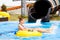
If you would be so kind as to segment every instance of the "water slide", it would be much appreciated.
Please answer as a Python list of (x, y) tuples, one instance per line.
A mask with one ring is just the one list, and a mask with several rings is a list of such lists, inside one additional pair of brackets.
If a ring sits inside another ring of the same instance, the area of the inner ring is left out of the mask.
[[(40, 1), (35, 2), (35, 4), (34, 4), (33, 8), (30, 9), (29, 13), (28, 13), (28, 22), (36, 22), (37, 19), (43, 19), (44, 22), (49, 22), (49, 20), (48, 21), (46, 21), (48, 18), (45, 18), (45, 16), (49, 15), (50, 14), (49, 8), (52, 7), (50, 2), (46, 0), (40, 0)], [(34, 11), (35, 10), (35, 11)], [(49, 17), (49, 16), (48, 17)], [(44, 20), (45, 20), (45, 21)]]
[[(55, 0), (54, 1), (48, 1), (48, 0), (40, 0), (40, 1), (35, 2), (34, 7), (30, 9), (30, 11), (28, 15), (29, 15), (28, 22), (36, 22), (37, 19), (42, 19), (42, 22), (49, 22), (50, 21), (50, 17), (49, 17), (50, 14), (56, 14), (56, 13), (60, 9), (60, 5), (57, 6), (57, 3), (56, 2), (58, 2)], [(52, 5), (54, 6), (54, 7), (52, 8)], [(50, 10), (50, 8), (52, 9)], [(54, 4), (56, 4), (54, 5)], [(34, 10), (32, 11), (32, 10)], [(53, 2), (54, 2), (54, 3)], [(53, 3), (53, 4), (52, 4)], [(56, 5), (56, 6), (55, 6)], [(54, 9), (54, 10), (53, 10)], [(35, 11), (34, 11), (35, 10)]]

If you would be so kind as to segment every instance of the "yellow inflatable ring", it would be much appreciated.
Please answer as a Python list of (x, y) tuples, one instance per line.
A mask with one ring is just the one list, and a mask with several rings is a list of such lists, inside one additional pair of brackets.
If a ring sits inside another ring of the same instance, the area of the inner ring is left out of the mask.
[(5, 12), (0, 12), (0, 18), (7, 17), (8, 17), (8, 21), (10, 18), (10, 17), (9, 13)]
[(22, 30), (16, 32), (16, 36), (26, 37), (37, 36), (42, 36), (42, 33), (35, 31), (20, 31)]

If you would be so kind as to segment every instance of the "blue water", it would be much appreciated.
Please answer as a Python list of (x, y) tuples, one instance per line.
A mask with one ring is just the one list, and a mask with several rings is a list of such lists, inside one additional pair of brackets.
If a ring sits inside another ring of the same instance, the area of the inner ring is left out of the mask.
[(32, 28), (46, 28), (44, 29), (49, 28), (51, 27), (51, 25), (57, 26), (57, 27), (54, 32), (55, 33), (42, 33), (43, 35), (39, 37), (28, 37), (30, 38), (19, 37), (15, 36), (15, 32), (18, 31), (18, 21), (8, 21), (10, 22), (6, 21), (8, 22), (0, 22), (0, 40), (60, 40), (60, 21), (53, 21), (42, 23), (38, 22), (40, 23), (27, 23), (26, 21), (25, 25), (24, 23), (25, 27)]

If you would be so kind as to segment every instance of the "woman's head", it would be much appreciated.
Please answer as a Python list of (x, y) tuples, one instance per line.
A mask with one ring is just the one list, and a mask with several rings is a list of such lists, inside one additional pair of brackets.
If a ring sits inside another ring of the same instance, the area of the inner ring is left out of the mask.
[(19, 23), (24, 24), (24, 18), (19, 18)]

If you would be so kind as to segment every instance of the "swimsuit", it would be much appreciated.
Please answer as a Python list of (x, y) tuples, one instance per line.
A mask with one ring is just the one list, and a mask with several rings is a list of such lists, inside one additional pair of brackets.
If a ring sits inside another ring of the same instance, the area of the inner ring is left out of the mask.
[(24, 30), (25, 28), (23, 25), (19, 24), (20, 29), (21, 31), (23, 27)]

